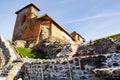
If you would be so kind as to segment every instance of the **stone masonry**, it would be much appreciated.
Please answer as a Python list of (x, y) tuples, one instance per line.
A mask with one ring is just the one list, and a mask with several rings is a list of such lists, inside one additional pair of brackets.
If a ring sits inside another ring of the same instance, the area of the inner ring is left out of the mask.
[(38, 16), (38, 12), (41, 10), (34, 4), (32, 3), (28, 5), (16, 12), (17, 16), (17, 17), (14, 29), (13, 37), (13, 41), (18, 40), (24, 40), (28, 42), (39, 42), (41, 40), (51, 37), (55, 37), (71, 43), (83, 44), (82, 43), (84, 42), (84, 38), (81, 36), (79, 36), (79, 39), (75, 39), (75, 37), (70, 34), (64, 29), (53, 19), (47, 14), (41, 15), (43, 16)]
[[(1, 39), (0, 46), (3, 51), (3, 56), (11, 55), (13, 56), (7, 56), (9, 57), (4, 59), (9, 61), (6, 64), (0, 68), (0, 80), (15, 80), (19, 79), (28, 80), (103, 80), (101, 79), (110, 80), (118, 80), (120, 79), (119, 75), (120, 77), (119, 69), (120, 71), (120, 61), (119, 56), (120, 58), (120, 53), (118, 52), (94, 55), (95, 54), (81, 56), (67, 57), (65, 54), (62, 58), (48, 59), (31, 59), (27, 58), (19, 59), (21, 57), (17, 55), (19, 54), (15, 52), (14, 53), (14, 49), (10, 43), (11, 42), (6, 42), (6, 41), (2, 36)], [(4, 51), (7, 47), (8, 51), (9, 52)], [(0, 59), (2, 59), (1, 57)]]
[[(120, 54), (119, 53), (115, 53), (113, 54), (99, 55), (93, 56), (95, 55), (89, 56), (78, 57), (68, 58), (67, 57), (52, 59), (43, 60), (37, 59), (24, 59), (24, 63), (22, 67), (21, 68), (20, 72), (16, 75), (16, 78), (22, 78), (24, 80), (98, 80), (105, 79), (105, 80), (110, 78), (119, 80), (120, 78), (119, 79), (120, 62), (119, 64), (120, 59), (119, 58)], [(116, 58), (117, 60), (117, 61), (115, 60)], [(113, 76), (115, 77), (112, 77)]]

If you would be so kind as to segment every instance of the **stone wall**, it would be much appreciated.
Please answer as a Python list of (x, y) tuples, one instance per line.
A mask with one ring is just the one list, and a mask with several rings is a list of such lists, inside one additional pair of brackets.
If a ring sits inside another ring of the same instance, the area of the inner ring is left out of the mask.
[[(2, 50), (2, 52), (4, 56), (5, 60), (5, 64), (8, 62), (12, 62), (12, 61), (17, 59), (17, 57), (15, 53), (15, 51), (9, 41), (7, 40), (2, 36), (0, 36), (0, 47)], [(2, 55), (1, 54), (1, 56), (2, 56)]]
[[(28, 59), (26, 58), (25, 57), (23, 66), (22, 66), (20, 71), (16, 76), (16, 78), (22, 78), (24, 80), (97, 80), (106, 79), (110, 80), (109, 75), (113, 75), (115, 80), (119, 80), (120, 78), (117, 76), (115, 75), (120, 75), (119, 73), (120, 63), (119, 64), (120, 59), (118, 59), (118, 58), (120, 55), (119, 53), (114, 53), (112, 54), (100, 55), (96, 55), (79, 57), (67, 58), (67, 57), (52, 59), (43, 60), (37, 59)], [(108, 74), (102, 73), (104, 74), (99, 74), (99, 72), (105, 72), (101, 70), (107, 70), (108, 72)], [(117, 72), (114, 74), (109, 74), (110, 71), (111, 73), (111, 70), (116, 70), (113, 72)], [(104, 75), (106, 75), (106, 78), (104, 78)], [(117, 61), (115, 61), (115, 60), (117, 57)], [(117, 68), (115, 69), (114, 68), (117, 66)], [(98, 75), (100, 76), (97, 76)]]
[(94, 67), (94, 66), (88, 64), (84, 64), (82, 67), (81, 64), (80, 59), (76, 57), (77, 58), (69, 59), (69, 60), (66, 58), (62, 58), (51, 60), (34, 60), (26, 59), (24, 65), (23, 65), (21, 70), (18, 76), (19, 77), (20, 77), (25, 80), (74, 80), (89, 79), (91, 78), (92, 80), (91, 69), (95, 68)]
[(108, 78), (112, 80), (112, 79), (115, 80), (113, 79), (118, 80), (120, 79), (120, 53), (113, 53), (113, 54), (106, 56), (106, 59), (103, 63), (102, 61), (102, 65), (101, 68), (97, 68), (92, 71), (96, 74), (96, 77), (101, 77), (105, 79), (109, 79)]
[[(0, 49), (1, 47), (3, 54), (4, 52), (5, 60), (9, 62), (4, 67), (0, 68), (0, 79), (6, 80), (4, 79), (11, 80), (16, 80), (21, 78), (24, 80), (120, 80), (120, 55), (119, 40), (112, 41), (108, 39), (109, 40), (104, 40), (105, 42), (101, 43), (103, 42), (93, 43), (95, 44), (91, 43), (90, 44), (88, 48), (88, 44), (86, 50), (87, 54), (85, 55), (81, 55), (77, 54), (73, 56), (75, 57), (68, 58), (65, 54), (62, 58), (48, 59), (32, 59), (24, 58), (23, 61), (19, 61), (18, 58), (17, 54), (16, 54), (14, 49), (10, 43), (10, 42), (6, 40), (1, 36), (0, 37)], [(55, 44), (56, 45), (52, 45), (48, 48), (53, 47), (51, 48), (58, 46)], [(47, 48), (49, 43), (50, 44), (48, 39), (48, 43), (45, 43), (45, 44)], [(103, 51), (101, 50), (105, 50), (105, 53), (97, 53), (99, 52)], [(101, 47), (100, 49), (96, 46), (100, 46)], [(54, 40), (55, 42), (54, 38), (52, 44), (54, 44)], [(80, 48), (77, 49), (81, 52)], [(93, 53), (88, 51), (94, 51)], [(57, 47), (60, 47), (60, 44), (59, 46)], [(45, 49), (44, 47), (43, 49)], [(95, 53), (96, 51), (96, 55)], [(83, 50), (84, 52), (84, 49)], [(95, 50), (96, 49), (98, 50)], [(109, 51), (110, 50), (112, 51)]]
[(101, 67), (98, 65), (100, 65), (103, 60), (104, 62), (105, 56), (93, 56), (91, 57), (83, 57), (79, 58), (81, 57), (68, 58), (66, 57), (54, 59), (42, 60), (38, 59), (34, 60), (36, 59), (24, 59), (24, 63), (19, 74), (17, 76), (22, 78), (26, 80), (83, 80), (83, 79), (87, 80), (94, 79), (92, 80), (97, 80), (92, 73), (92, 70), (96, 68), (97, 67)]

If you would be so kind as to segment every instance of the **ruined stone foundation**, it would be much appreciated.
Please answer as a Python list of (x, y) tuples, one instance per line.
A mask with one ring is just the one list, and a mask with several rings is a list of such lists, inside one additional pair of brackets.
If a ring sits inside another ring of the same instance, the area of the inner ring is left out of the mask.
[[(65, 54), (64, 56), (60, 58), (50, 59), (36, 59), (22, 58), (18, 53), (13, 45), (11, 45), (11, 42), (6, 40), (4, 37), (0, 37), (0, 49), (1, 47), (0, 56), (0, 61), (1, 59), (0, 65), (1, 63), (0, 70), (0, 80), (21, 80), (19, 79), (26, 80), (120, 80), (120, 55), (119, 48), (117, 51), (113, 52), (109, 52), (105, 54), (95, 54), (79, 56), (69, 57), (68, 58)], [(64, 53), (64, 50), (63, 51)], [(4, 57), (1, 57), (2, 56)]]

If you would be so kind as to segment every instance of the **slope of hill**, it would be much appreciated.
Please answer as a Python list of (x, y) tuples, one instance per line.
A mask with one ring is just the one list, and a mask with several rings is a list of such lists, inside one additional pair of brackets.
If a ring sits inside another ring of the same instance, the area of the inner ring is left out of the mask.
[[(116, 34), (114, 34), (110, 36), (105, 37), (103, 38), (107, 38), (118, 39), (120, 38), (120, 33)], [(98, 39), (92, 41), (94, 42), (104, 39), (102, 38)]]
[(115, 34), (107, 37), (110, 38), (116, 39), (120, 38), (120, 33), (119, 34)]

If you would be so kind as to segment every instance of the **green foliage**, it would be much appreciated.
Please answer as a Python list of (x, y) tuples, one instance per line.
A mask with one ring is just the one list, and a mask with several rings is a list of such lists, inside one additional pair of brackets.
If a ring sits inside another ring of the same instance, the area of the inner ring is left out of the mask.
[(17, 47), (18, 52), (24, 57), (26, 57), (36, 59), (40, 58), (38, 59), (44, 59), (46, 55), (45, 54), (45, 53), (39, 50), (32, 49), (21, 47)]

